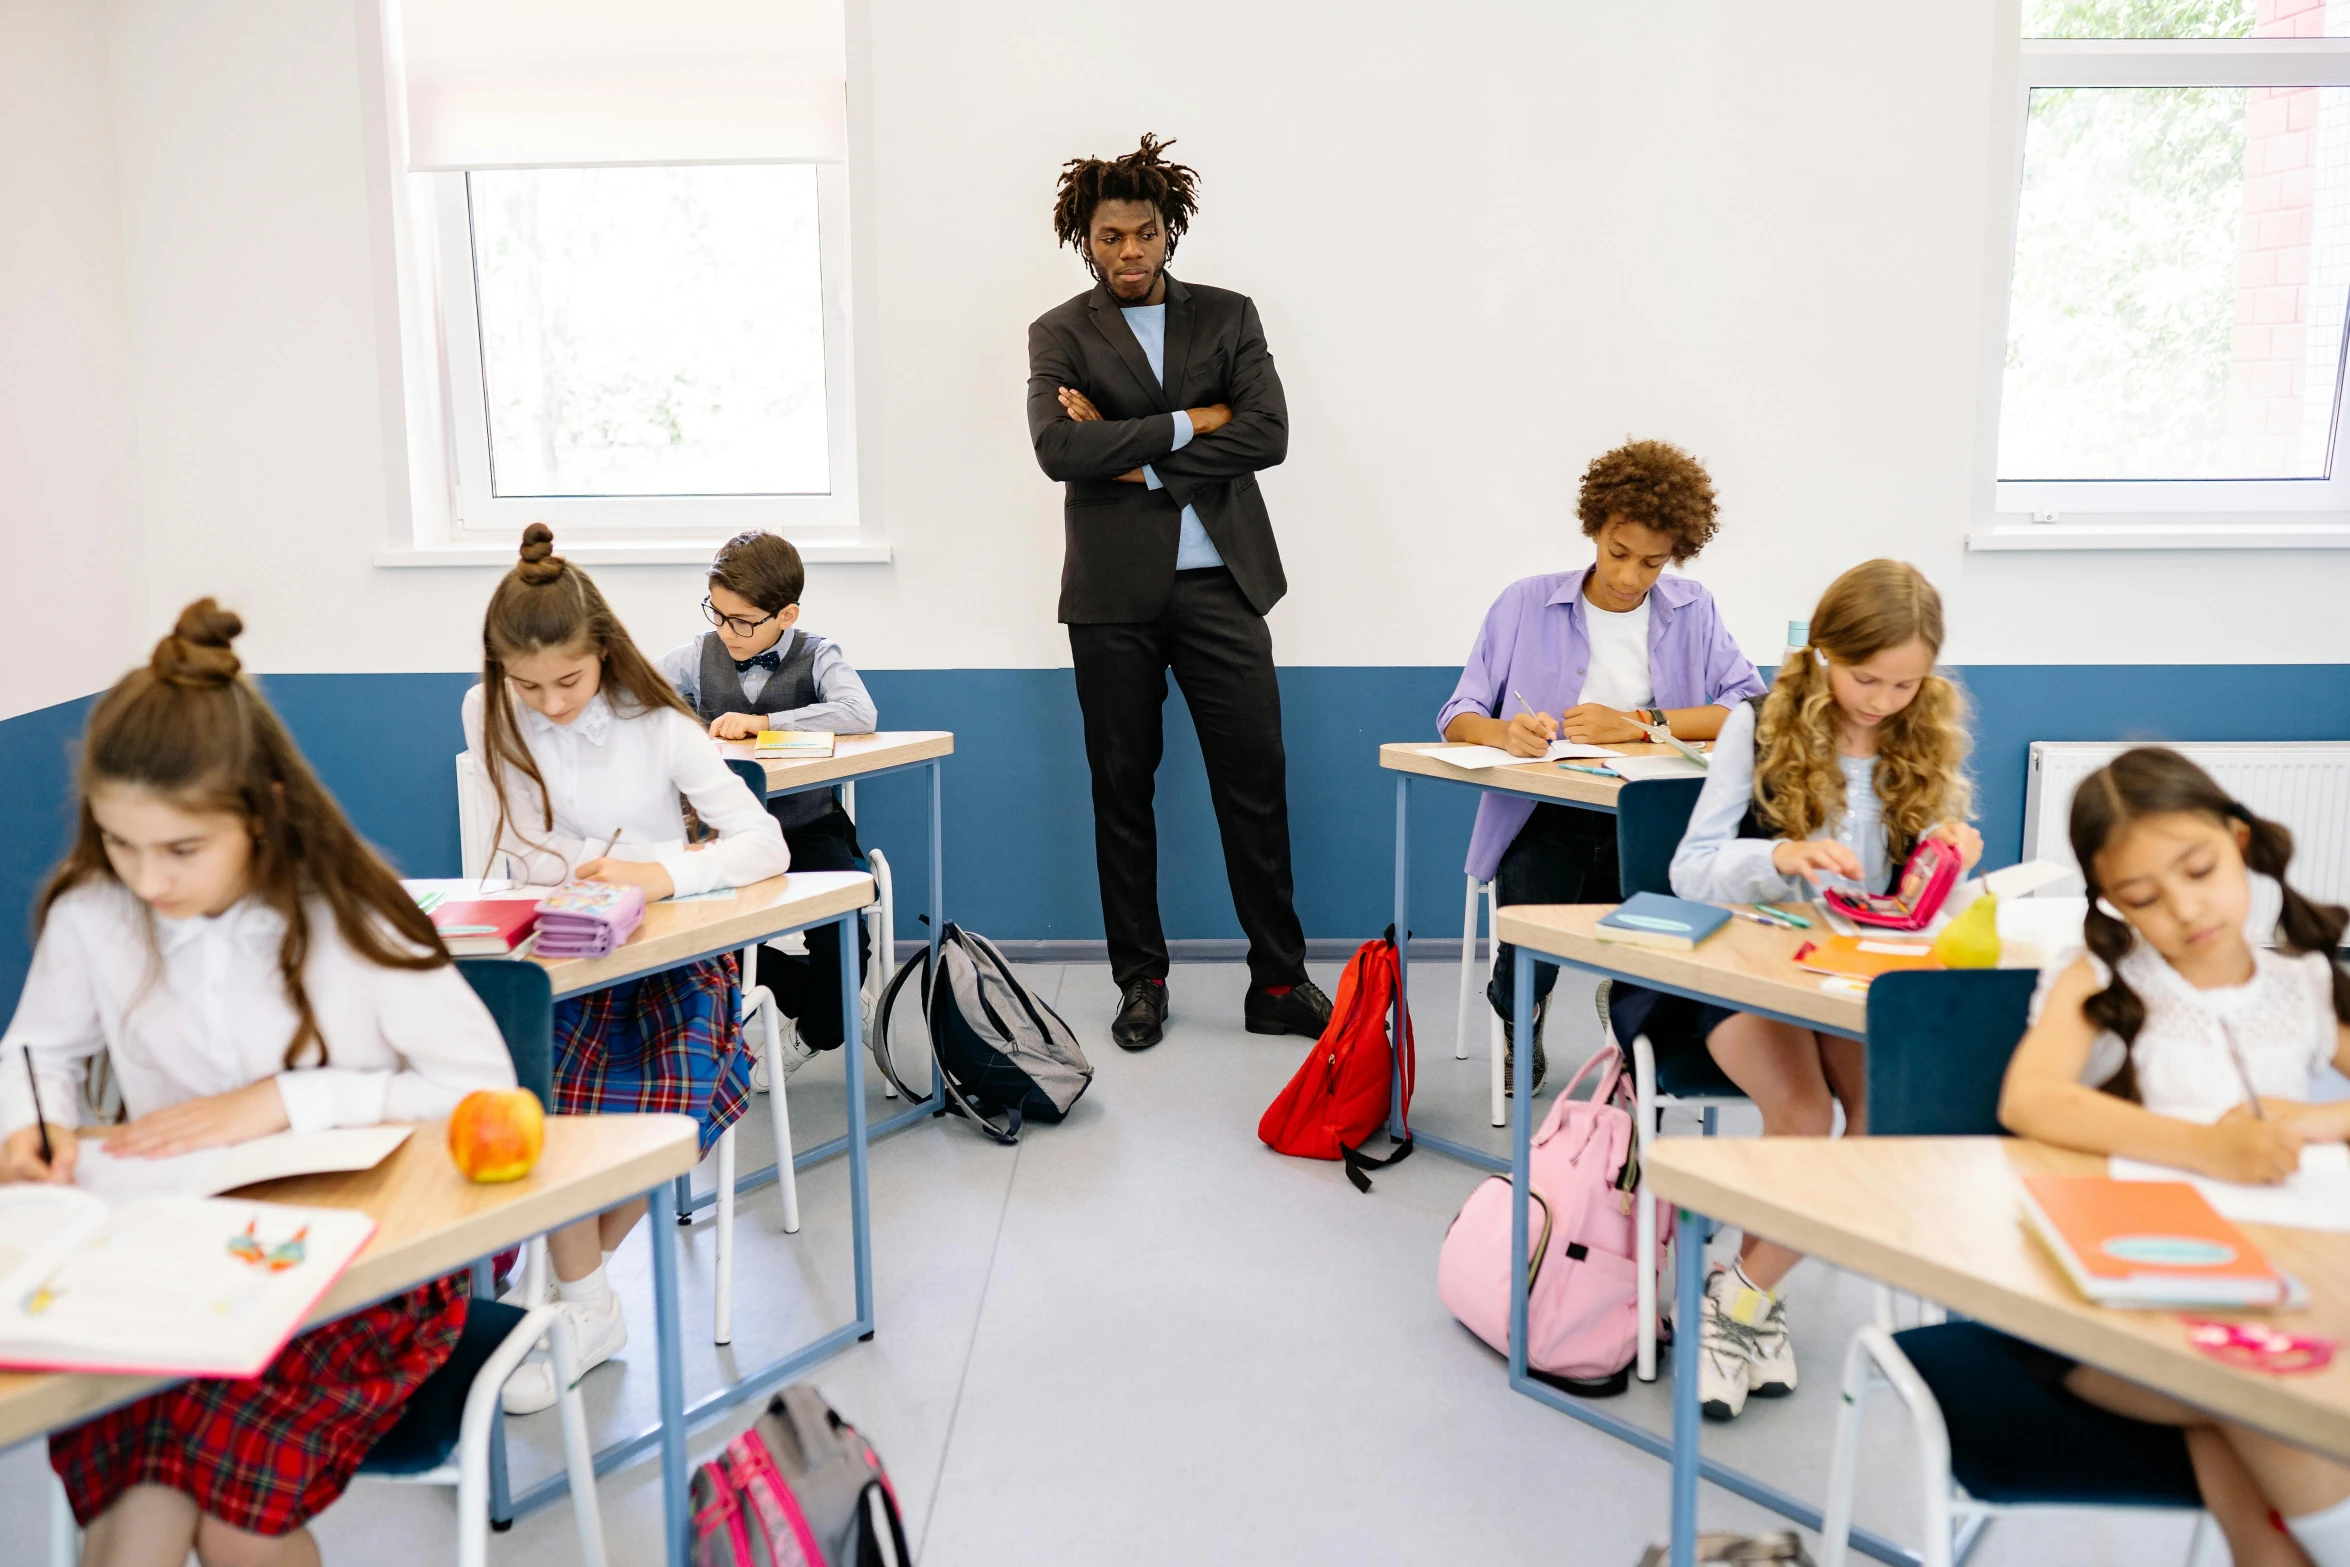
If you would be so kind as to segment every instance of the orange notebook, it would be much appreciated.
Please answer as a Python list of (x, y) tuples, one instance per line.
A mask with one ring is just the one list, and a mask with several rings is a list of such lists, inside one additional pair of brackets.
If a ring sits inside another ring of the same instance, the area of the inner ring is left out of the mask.
[(1864, 936), (1832, 935), (1819, 942), (1806, 942), (1794, 956), (1795, 964), (1810, 971), (1866, 981), (1888, 972), (1917, 969), (1941, 969), (1944, 965), (1932, 955), (1929, 943)]
[(2026, 1219), (2084, 1296), (2102, 1305), (2121, 1307), (2257, 1307), (2286, 1303), (2293, 1286), (2233, 1224), (2217, 1213), (2197, 1190), (2186, 1182), (2119, 1182), (2104, 1176), (2033, 1175), (2024, 1177)]

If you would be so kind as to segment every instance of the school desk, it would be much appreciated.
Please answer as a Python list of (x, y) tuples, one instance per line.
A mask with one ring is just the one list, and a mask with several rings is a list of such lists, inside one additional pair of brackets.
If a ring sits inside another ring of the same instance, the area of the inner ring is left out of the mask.
[[(675, 1510), (668, 1521), (673, 1553), (684, 1547), (684, 1443), (689, 1430), (780, 1385), (853, 1341), (870, 1338), (875, 1330), (860, 984), (855, 964), (841, 965), (848, 1123), (846, 1136), (794, 1156), (795, 1169), (846, 1152), (850, 1161), (851, 1228), (856, 1317), (687, 1405), (673, 1341), (662, 1343), (660, 1422), (597, 1452), (595, 1467), (601, 1473), (659, 1445), (663, 1453), (665, 1498)], [(594, 959), (537, 959), (549, 974), (556, 999), (562, 1000), (831, 921), (838, 924), (846, 952), (854, 952), (858, 922), (874, 897), (874, 880), (864, 872), (792, 872), (735, 889), (732, 895), (650, 903), (638, 929), (613, 953)], [(673, 1224), (652, 1222), (657, 1311), (674, 1312), (677, 1283)], [(516, 1517), (568, 1494), (568, 1474), (560, 1471), (512, 1498)], [(673, 1449), (677, 1478), (670, 1476)]]
[[(1442, 760), (1443, 743), (1384, 743), (1380, 749), (1380, 767), (1396, 774), (1393, 929), (1398, 933), (1398, 997), (1390, 1031), (1399, 1038), (1409, 992), (1409, 802), (1412, 780), (1419, 778), (1612, 814), (1624, 781), (1566, 768), (1554, 762), (1534, 762), (1483, 769), (1461, 768)], [(1497, 1174), (1508, 1168), (1503, 1160), (1482, 1149), (1423, 1131), (1413, 1133), (1414, 1148), (1427, 1148)], [(1641, 741), (1608, 747), (1627, 756), (1673, 755), (1671, 747)], [(1402, 1135), (1400, 1067), (1390, 1117), (1390, 1133)], [(1600, 765), (1597, 759), (1576, 759), (1588, 765)]]
[[(2189, 1346), (2179, 1311), (2103, 1309), (2080, 1296), (2022, 1222), (2020, 1178), (2026, 1174), (2102, 1174), (2103, 1158), (2017, 1139), (1900, 1137), (1872, 1139), (1665, 1139), (1653, 1144), (1646, 1169), (1653, 1189), (1681, 1208), (1788, 1245), (1842, 1268), (1948, 1306), (1952, 1311), (2196, 1406), (2343, 1460), (2350, 1460), (2350, 1360), (2306, 1374), (2274, 1375), (2224, 1365)], [(2310, 1307), (2289, 1317), (2292, 1329), (2350, 1342), (2350, 1235), (2247, 1224), (2246, 1232), (2271, 1260), (2308, 1286)], [(1694, 1380), (1675, 1366), (1674, 1550), (1685, 1554), (1694, 1535), (1699, 1423)], [(1695, 1319), (1689, 1291), (1681, 1308)]]
[[(1819, 977), (1793, 965), (1794, 952), (1817, 933), (1769, 928), (1736, 918), (1691, 952), (1668, 952), (1596, 939), (1594, 926), (1617, 905), (1507, 905), (1498, 912), (1497, 937), (1515, 947), (1516, 1037), (1530, 1037), (1534, 963), (1539, 960), (1851, 1038), (1866, 1038), (1866, 996), (1840, 987), (1822, 988)], [(1659, 1457), (1692, 1454), (1688, 1495), (1692, 1518), (1696, 1474), (1814, 1530), (1821, 1522), (1821, 1509), (1733, 1468), (1696, 1458), (1698, 1334), (1677, 1332), (1674, 1344), (1673, 1437), (1670, 1441), (1591, 1402), (1572, 1398), (1529, 1375), (1526, 1344), (1527, 1293), (1522, 1286), (1512, 1294), (1509, 1375), (1511, 1388)], [(1529, 1073), (1513, 1081), (1511, 1177), (1514, 1189), (1511, 1279), (1525, 1280), (1529, 1248), (1528, 1190), (1535, 1110)], [(1699, 1321), (1702, 1268), (1676, 1268), (1676, 1324)], [(1913, 1563), (1915, 1555), (1879, 1534), (1855, 1528), (1852, 1548), (1888, 1563)], [(1712, 1228), (1705, 1218), (1691, 1214), (1681, 1228), (1683, 1256), (1699, 1257)]]
[[(293, 1178), (245, 1189), (243, 1195), (289, 1203), (362, 1210), (377, 1219), (378, 1231), (305, 1321), (314, 1327), (561, 1226), (665, 1186), (697, 1161), (695, 1122), (682, 1115), (549, 1116), (541, 1159), (529, 1175), (515, 1182), (479, 1186), (462, 1177), (447, 1154), (444, 1123), (427, 1123), (373, 1170)], [(170, 1385), (170, 1378), (0, 1372), (0, 1449), (65, 1428)], [(674, 1237), (668, 1226), (651, 1226), (657, 1278), (666, 1275), (670, 1287), (656, 1291), (656, 1341), (662, 1387), (682, 1386), (681, 1327), (675, 1280)], [(682, 1428), (673, 1451), (664, 1446), (664, 1493), (671, 1509), (670, 1535), (683, 1544), (687, 1475)]]

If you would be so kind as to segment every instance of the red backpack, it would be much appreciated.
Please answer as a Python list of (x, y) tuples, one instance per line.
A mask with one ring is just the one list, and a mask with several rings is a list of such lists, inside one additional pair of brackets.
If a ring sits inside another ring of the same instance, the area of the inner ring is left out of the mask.
[(1369, 1170), (1391, 1166), (1409, 1156), (1413, 1147), (1407, 1120), (1416, 1072), (1410, 1017), (1405, 1014), (1401, 1071), (1403, 1135), (1386, 1158), (1368, 1158), (1359, 1149), (1388, 1122), (1394, 1064), (1387, 1025), (1397, 996), (1399, 968), (1392, 927), (1385, 936), (1361, 945), (1343, 971), (1328, 1025), (1302, 1065), (1260, 1119), (1259, 1138), (1275, 1151), (1300, 1157), (1343, 1161), (1350, 1181), (1361, 1191), (1370, 1191)]

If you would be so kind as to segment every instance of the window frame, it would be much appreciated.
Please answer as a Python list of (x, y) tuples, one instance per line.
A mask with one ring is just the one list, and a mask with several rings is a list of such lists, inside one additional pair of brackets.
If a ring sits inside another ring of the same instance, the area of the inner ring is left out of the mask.
[(2025, 536), (2056, 522), (2110, 535), (2132, 528), (2152, 543), (2169, 538), (2175, 547), (2201, 547), (2234, 530), (2275, 532), (2316, 542), (2320, 533), (2350, 540), (2350, 373), (2337, 379), (2328, 477), (2303, 479), (2003, 480), (1998, 477), (2000, 422), (2028, 119), (2032, 91), (2051, 88), (2270, 87), (2350, 87), (2350, 39), (2023, 39), (2022, 0), (2005, 0), (1997, 7), (2003, 44), (1995, 135), (1988, 324), (1983, 358), (1979, 466), (1989, 498), (1993, 533), (1972, 537), (1973, 547), (2048, 547)]
[[(589, 547), (633, 544), (711, 546), (748, 528), (778, 532), (816, 557), (844, 554), (867, 544), (859, 505), (849, 223), (849, 170), (841, 161), (817, 161), (818, 243), (824, 340), (829, 492), (817, 494), (498, 497), (493, 491), (467, 170), (411, 176), (429, 185), (430, 253), (435, 291), (448, 498), (445, 546), (506, 549), (528, 522), (544, 522)], [(806, 160), (744, 158), (743, 164), (768, 166)], [(580, 166), (692, 167), (696, 162)]]

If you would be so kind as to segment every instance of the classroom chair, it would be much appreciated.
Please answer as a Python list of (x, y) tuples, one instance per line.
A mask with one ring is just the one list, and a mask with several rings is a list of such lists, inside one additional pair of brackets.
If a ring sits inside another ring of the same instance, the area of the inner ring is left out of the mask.
[[(459, 1531), (458, 1567), (486, 1567), (492, 1505), (492, 1474), (504, 1469), (503, 1387), (525, 1357), (544, 1342), (549, 1348), (561, 1392), (558, 1407), (582, 1567), (604, 1567), (606, 1559), (584, 1403), (578, 1390), (577, 1347), (570, 1318), (550, 1303), (525, 1308), (490, 1299), (486, 1264), (477, 1266), (463, 1334), (451, 1356), (409, 1399), (397, 1424), (376, 1443), (358, 1469), (359, 1478), (456, 1488)], [(458, 959), (457, 967), (488, 1007), (510, 1052), (519, 1084), (552, 1104), (552, 1003), (549, 977), (538, 966), (499, 959)], [(79, 1558), (80, 1536), (61, 1487), (52, 1477), (51, 1557), (54, 1567), (69, 1567)], [(535, 1289), (521, 1298), (539, 1302)], [(543, 1240), (529, 1243), (543, 1255)]]
[[(2035, 1375), (2037, 1352), (1977, 1323), (1946, 1322), (1894, 1332), (1882, 1321), (1859, 1329), (1847, 1351), (1824, 1513), (1822, 1567), (1841, 1567), (1847, 1554), (1862, 1428), (1868, 1401), (1878, 1386), (1891, 1387), (1906, 1408), (1922, 1461), (1923, 1567), (1962, 1563), (1997, 1517), (2032, 1510), (2149, 1508), (2196, 1513), (2187, 1567), (2225, 1558), (2176, 1439), (2063, 1396)], [(2008, 1060), (2026, 1028), (2036, 970), (1894, 972), (1872, 982), (1868, 999), (1868, 1127), (1870, 1136), (1997, 1136), (1997, 1103)]]
[[(1670, 866), (1704, 783), (1699, 777), (1629, 781), (1618, 794), (1616, 821), (1621, 896), (1629, 898), (1642, 891), (1671, 895)], [(1641, 1150), (1658, 1132), (1666, 1109), (1697, 1109), (1704, 1136), (1713, 1134), (1718, 1106), (1744, 1100), (1703, 1047), (1670, 1050), (1660, 1056), (1644, 1032), (1627, 1043), (1635, 1080), (1634, 1139)], [(1635, 1200), (1636, 1306), (1639, 1324), (1635, 1370), (1641, 1381), (1655, 1380), (1658, 1334), (1657, 1269), (1657, 1201), (1646, 1191), (1646, 1158), (1640, 1158), (1642, 1176)]]

